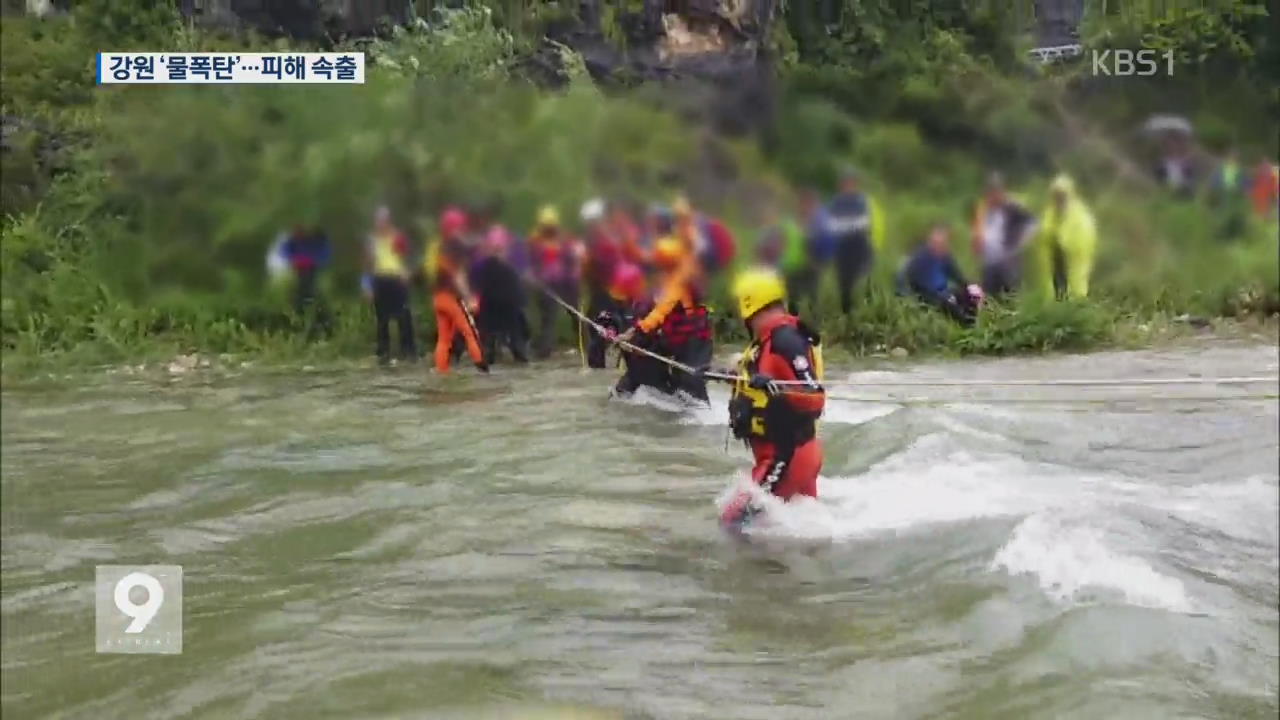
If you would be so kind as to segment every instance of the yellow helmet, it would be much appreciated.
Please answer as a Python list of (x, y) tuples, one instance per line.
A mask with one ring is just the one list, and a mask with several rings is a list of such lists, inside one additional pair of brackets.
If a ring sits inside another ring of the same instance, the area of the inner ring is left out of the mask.
[(552, 205), (545, 205), (538, 211), (537, 220), (537, 225), (545, 227), (555, 227), (559, 225), (559, 214), (557, 208)]
[(685, 256), (685, 247), (682, 241), (674, 237), (667, 236), (658, 240), (654, 246), (653, 255), (654, 264), (659, 268), (668, 270), (678, 267)]
[(732, 288), (732, 292), (738, 303), (740, 315), (745, 321), (767, 306), (785, 300), (785, 290), (783, 281), (776, 272), (768, 269), (753, 269), (742, 272), (736, 279)]
[(686, 196), (680, 195), (675, 198), (672, 204), (672, 213), (677, 217), (689, 217), (693, 212), (691, 204)]

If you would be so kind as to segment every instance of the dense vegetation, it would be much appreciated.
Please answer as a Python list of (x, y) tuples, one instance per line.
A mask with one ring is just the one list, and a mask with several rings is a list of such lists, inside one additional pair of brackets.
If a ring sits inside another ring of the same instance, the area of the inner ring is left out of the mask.
[[(592, 79), (578, 54), (543, 37), (574, 18), (552, 2), (498, 2), (423, 13), (430, 18), (371, 40), (336, 40), (368, 51), (375, 66), (363, 87), (94, 87), (94, 53), (102, 49), (219, 49), (292, 46), (296, 41), (193, 30), (164, 2), (91, 0), (61, 18), (6, 18), (3, 27), (3, 338), (6, 366), (56, 356), (99, 363), (178, 351), (361, 355), (371, 351), (371, 319), (357, 292), (359, 241), (374, 206), (385, 202), (419, 241), (442, 204), (455, 201), (497, 203), (507, 224), (524, 231), (539, 203), (556, 202), (568, 212), (592, 191), (647, 202), (684, 190), (729, 219), (746, 242), (765, 208), (791, 209), (790, 186), (830, 187), (837, 167), (852, 162), (866, 173), (888, 216), (888, 238), (867, 300), (853, 318), (840, 317), (828, 292), (815, 311), (827, 335), (858, 353), (883, 347), (989, 353), (1092, 346), (1123, 339), (1127, 330), (1188, 313), (1213, 317), (1273, 314), (1280, 306), (1275, 227), (1253, 222), (1225, 238), (1223, 212), (1166, 196), (1146, 178), (1145, 159), (1133, 129), (1152, 110), (1184, 112), (1212, 147), (1236, 146), (1245, 160), (1276, 156), (1277, 32), (1262, 3), (1236, 2), (1178, 13), (1141, 12), (1142, 4), (1092, 2), (1085, 37), (1092, 46), (1173, 48), (1179, 62), (1173, 79), (1089, 78), (1084, 63), (1043, 70), (1025, 64), (1027, 3), (945, 1), (785, 3), (766, 42), (779, 81), (768, 91), (775, 112), (754, 131), (735, 136), (714, 132), (705, 109), (731, 100), (686, 84), (656, 86), (622, 72)], [(938, 218), (954, 223), (962, 259), (967, 217), (986, 170), (1000, 168), (1036, 210), (1051, 172), (1066, 168), (1076, 176), (1100, 219), (1101, 243), (1096, 289), (1088, 303), (1054, 303), (1031, 291), (1016, 305), (990, 308), (973, 331), (961, 331), (933, 314), (891, 296), (889, 279), (901, 255)], [(332, 340), (312, 346), (300, 339), (286, 301), (264, 281), (263, 253), (276, 232), (299, 221), (320, 223), (336, 241), (336, 265), (327, 291), (339, 320)], [(603, 20), (605, 37), (617, 36), (628, 2)], [(550, 57), (558, 80), (552, 90), (538, 71)]]

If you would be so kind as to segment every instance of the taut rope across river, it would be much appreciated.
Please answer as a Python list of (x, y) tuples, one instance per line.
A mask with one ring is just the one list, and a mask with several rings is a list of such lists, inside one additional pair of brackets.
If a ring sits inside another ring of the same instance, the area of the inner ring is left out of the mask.
[[(876, 379), (874, 385), (893, 387), (1116, 387), (1168, 386), (1244, 386), (1263, 385), (1280, 386), (1280, 376), (1244, 376), (1210, 377), (1188, 376), (1177, 378), (1078, 378), (1060, 379), (960, 380)], [(699, 374), (699, 369), (610, 335), (607, 330), (544, 285), (534, 280), (534, 285), (578, 320), (619, 348), (644, 355), (686, 373)], [(1177, 396), (1158, 399), (1162, 400), (1203, 401), (1276, 399), (1280, 394), (1273, 392), (1231, 397)], [(833, 395), (832, 399), (860, 402), (883, 402), (905, 404), (935, 404), (943, 401), (913, 399), (871, 398)], [(1086, 398), (1055, 399), (1051, 400), (996, 398), (981, 401), (1023, 403), (1050, 402), (1054, 403), (1067, 402), (1098, 403), (1107, 399)], [(829, 387), (869, 387), (866, 381), (827, 379), (822, 383)], [(703, 369), (700, 373), (704, 378), (732, 383), (738, 379), (735, 375)], [(775, 384), (781, 386), (800, 384), (804, 381), (775, 380)]]

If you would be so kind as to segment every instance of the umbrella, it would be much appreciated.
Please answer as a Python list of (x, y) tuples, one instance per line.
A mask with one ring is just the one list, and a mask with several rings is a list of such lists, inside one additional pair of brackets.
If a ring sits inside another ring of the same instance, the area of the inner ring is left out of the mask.
[(1188, 135), (1192, 135), (1192, 125), (1185, 117), (1170, 115), (1152, 115), (1144, 124), (1142, 130), (1147, 133), (1178, 133)]

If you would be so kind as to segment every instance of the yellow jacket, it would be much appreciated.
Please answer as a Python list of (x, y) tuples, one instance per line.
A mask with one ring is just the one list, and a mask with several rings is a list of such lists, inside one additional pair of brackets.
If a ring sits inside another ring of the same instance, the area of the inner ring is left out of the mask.
[(1044, 288), (1052, 288), (1052, 260), (1054, 247), (1060, 251), (1065, 265), (1068, 297), (1074, 299), (1087, 297), (1097, 244), (1097, 234), (1095, 217), (1081, 198), (1071, 178), (1064, 174), (1056, 177), (1050, 188), (1051, 192), (1063, 192), (1067, 199), (1060, 212), (1051, 197), (1042, 215), (1039, 236), (1036, 246), (1036, 265)]
[(874, 196), (867, 195), (868, 207), (870, 214), (870, 238), (873, 250), (878, 254), (883, 252), (885, 246), (886, 230), (886, 222), (882, 206)]

